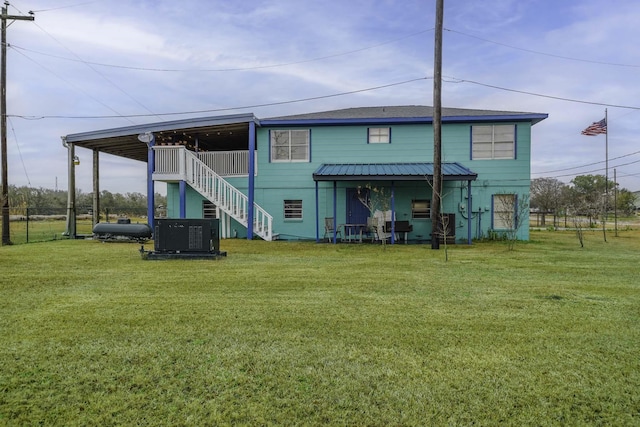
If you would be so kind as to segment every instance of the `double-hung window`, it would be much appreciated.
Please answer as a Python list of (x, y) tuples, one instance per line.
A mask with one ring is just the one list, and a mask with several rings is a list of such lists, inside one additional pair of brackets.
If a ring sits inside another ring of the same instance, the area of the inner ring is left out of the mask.
[(272, 162), (308, 162), (310, 159), (310, 130), (305, 129), (301, 130), (272, 130), (270, 139), (271, 159)]
[(517, 207), (517, 196), (514, 194), (495, 194), (493, 197), (493, 229), (498, 230), (513, 230), (517, 228), (516, 220), (517, 221), (516, 215)]
[(368, 128), (368, 143), (373, 144), (373, 143), (388, 144), (391, 142), (391, 128), (387, 127), (382, 127), (380, 128)]
[(479, 125), (477, 126), (472, 126), (471, 138), (472, 152), (472, 160), (483, 159), (516, 159), (516, 125)]

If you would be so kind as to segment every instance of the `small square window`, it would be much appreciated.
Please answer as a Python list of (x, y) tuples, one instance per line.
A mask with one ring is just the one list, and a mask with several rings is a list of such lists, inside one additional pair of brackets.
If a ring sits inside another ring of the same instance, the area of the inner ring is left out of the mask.
[(430, 219), (430, 200), (421, 199), (419, 200), (412, 200), (411, 208), (412, 212), (412, 219)]
[(368, 143), (384, 143), (388, 144), (390, 141), (391, 129), (387, 127), (383, 128), (368, 128)]
[(207, 200), (203, 200), (202, 204), (203, 214), (203, 218), (206, 219), (214, 219), (216, 218), (217, 210), (215, 204)]
[(303, 217), (302, 204), (302, 200), (284, 200), (284, 219), (302, 219)]

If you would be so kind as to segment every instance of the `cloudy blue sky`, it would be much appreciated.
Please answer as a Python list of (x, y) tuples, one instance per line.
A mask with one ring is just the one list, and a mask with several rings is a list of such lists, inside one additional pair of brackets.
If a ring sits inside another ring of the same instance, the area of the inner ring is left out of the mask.
[[(359, 106), (432, 104), (435, 0), (247, 0), (243, 1), (213, 0), (96, 0), (11, 0), (9, 14), (35, 12), (35, 22), (17, 21), (8, 27), (8, 153), (10, 184), (63, 189), (67, 187), (67, 160), (60, 136), (79, 132), (190, 117), (253, 112), (258, 118)], [(533, 127), (532, 177), (554, 177), (568, 183), (576, 174), (605, 174), (605, 136), (585, 137), (580, 131), (609, 112), (609, 175), (615, 167), (621, 187), (640, 191), (640, 47), (640, 2), (633, 0), (445, 0), (443, 86), (443, 106), (548, 113), (550, 118)], [(101, 189), (113, 192), (145, 192), (145, 164), (103, 155), (101, 159)], [(81, 162), (77, 172), (78, 188), (91, 192), (91, 152), (77, 149)]]

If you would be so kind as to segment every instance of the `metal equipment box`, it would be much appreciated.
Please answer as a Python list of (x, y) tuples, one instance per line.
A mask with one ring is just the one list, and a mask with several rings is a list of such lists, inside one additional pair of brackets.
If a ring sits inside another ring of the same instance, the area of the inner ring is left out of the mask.
[(155, 220), (154, 235), (154, 249), (156, 253), (219, 253), (219, 219), (168, 219), (164, 218)]

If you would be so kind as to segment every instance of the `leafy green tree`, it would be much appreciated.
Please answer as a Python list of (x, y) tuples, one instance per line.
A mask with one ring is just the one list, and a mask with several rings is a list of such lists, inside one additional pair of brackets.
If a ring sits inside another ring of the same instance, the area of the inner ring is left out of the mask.
[[(554, 216), (558, 214), (564, 202), (563, 200), (564, 190), (567, 186), (559, 180), (552, 178), (539, 178), (532, 180), (530, 192), (531, 194), (531, 207), (536, 208), (543, 212), (552, 212)], [(543, 213), (541, 220), (541, 225), (545, 226), (545, 216)]]
[(633, 214), (635, 210), (635, 201), (636, 197), (632, 192), (624, 188), (619, 190), (618, 191), (617, 198), (617, 202), (616, 209), (624, 215), (629, 216)]
[(590, 220), (598, 217), (599, 213), (605, 214), (605, 206), (612, 207), (611, 200), (606, 200), (605, 196), (607, 188), (609, 189), (609, 195), (612, 199), (613, 190), (616, 184), (612, 180), (607, 181), (606, 177), (602, 175), (581, 175), (574, 178), (571, 182), (573, 185), (572, 189), (574, 206), (581, 206), (584, 211), (582, 213), (588, 216)]

